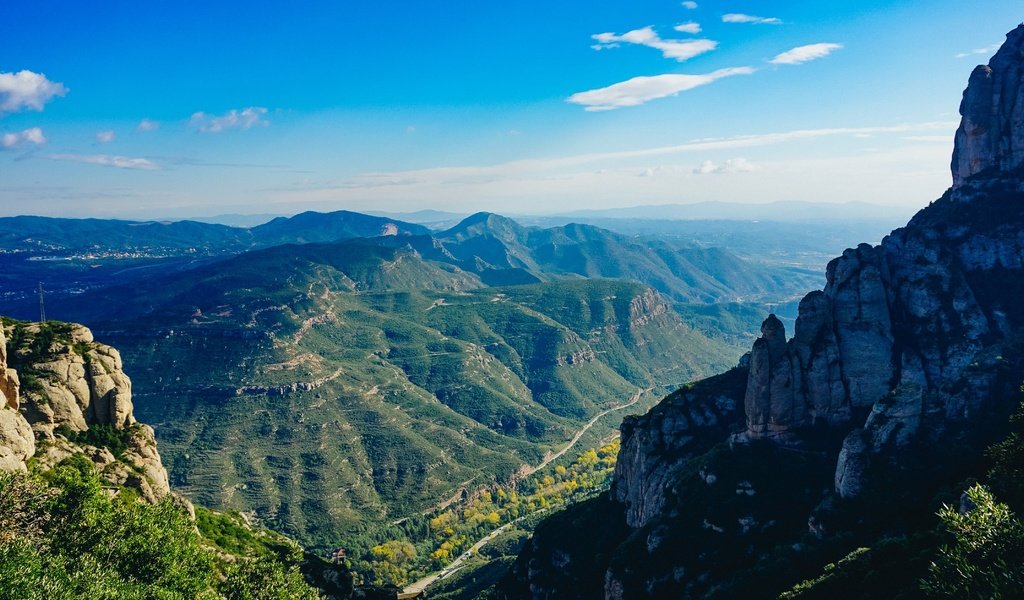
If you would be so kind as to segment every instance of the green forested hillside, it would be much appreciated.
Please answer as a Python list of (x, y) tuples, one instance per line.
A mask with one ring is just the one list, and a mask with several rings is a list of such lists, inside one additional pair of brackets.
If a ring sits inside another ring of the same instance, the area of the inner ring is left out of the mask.
[[(173, 486), (205, 505), (253, 512), (265, 523), (323, 548), (368, 521), (401, 518), (461, 492), (506, 479), (564, 446), (587, 422), (605, 411), (643, 397), (632, 410), (641, 411), (654, 396), (636, 395), (640, 389), (671, 387), (734, 363), (739, 352), (688, 327), (657, 293), (635, 282), (578, 279), (496, 288), (484, 287), (476, 276), (450, 264), (425, 260), (414, 250), (351, 241), (344, 244), (284, 246), (243, 254), (227, 261), (126, 288), (105, 289), (60, 307), (93, 326), (98, 337), (119, 347), (133, 381), (138, 415), (155, 428)], [(593, 424), (592, 436), (615, 429), (621, 411)]]
[(70, 600), (80, 598), (251, 599), (282, 600), (323, 598), (322, 594), (307, 583), (302, 572), (326, 585), (325, 572), (333, 570), (331, 593), (345, 599), (353, 593), (349, 573), (307, 554), (283, 536), (249, 528), (236, 516), (199, 509), (197, 521), (191, 520), (185, 508), (169, 498), (154, 506), (140, 501), (132, 490), (112, 488), (94, 472), (91, 461), (78, 454), (45, 473), (0, 472), (0, 496), (5, 508), (0, 513), (0, 600)]

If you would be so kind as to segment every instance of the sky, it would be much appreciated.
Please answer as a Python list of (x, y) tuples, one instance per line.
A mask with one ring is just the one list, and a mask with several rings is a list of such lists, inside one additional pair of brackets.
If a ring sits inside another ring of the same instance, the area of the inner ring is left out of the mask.
[(710, 201), (767, 203), (772, 201), (861, 202), (917, 208), (936, 198), (950, 184), (949, 161), (962, 91), (973, 67), (985, 63), (1024, 15), (1018, 2), (987, 0), (880, 1), (571, 0), (500, 3), (480, 0), (351, 2), (4, 0), (0, 15), (0, 216), (27, 214), (70, 217), (178, 218), (233, 214), (292, 214), (306, 210), (503, 212), (509, 214), (547, 214), (582, 209)]

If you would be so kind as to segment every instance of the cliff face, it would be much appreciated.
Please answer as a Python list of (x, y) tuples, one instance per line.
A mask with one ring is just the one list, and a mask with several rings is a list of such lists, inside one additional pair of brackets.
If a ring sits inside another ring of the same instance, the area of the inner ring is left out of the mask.
[[(604, 509), (610, 520), (625, 519), (626, 533), (613, 540), (593, 541), (587, 551), (606, 552), (601, 577), (605, 597), (697, 597), (735, 578), (736, 572), (770, 556), (780, 544), (797, 544), (803, 535), (826, 540), (833, 526), (829, 515), (857, 502), (870, 502), (871, 491), (883, 488), (900, 493), (933, 473), (979, 454), (995, 437), (1016, 401), (1022, 377), (1021, 341), (1024, 336), (1024, 150), (1024, 24), (1013, 31), (988, 66), (976, 68), (964, 96), (952, 164), (954, 185), (946, 194), (874, 247), (862, 243), (829, 263), (826, 286), (802, 299), (792, 340), (774, 314), (766, 319), (751, 352), (736, 370), (676, 392), (643, 417), (625, 420), (612, 492), (616, 508)], [(541, 529), (525, 550), (505, 586), (508, 597), (574, 597), (573, 587), (587, 588), (584, 573), (567, 576), (571, 584), (561, 588), (545, 575), (558, 564), (572, 573), (574, 542)], [(787, 490), (772, 485), (796, 467), (807, 472)], [(862, 518), (862, 525), (885, 527), (881, 514)], [(676, 539), (674, 556), (666, 556), (665, 539)], [(757, 479), (770, 469), (774, 479)]]
[(26, 460), (35, 453), (35, 440), (30, 425), (19, 412), (20, 402), (19, 388), (20, 382), (16, 371), (8, 367), (6, 343), (3, 327), (0, 327), (0, 392), (2, 396), (0, 403), (0, 470), (26, 470)]
[(136, 489), (144, 500), (155, 502), (169, 494), (168, 476), (157, 451), (153, 431), (149, 426), (137, 423), (133, 415), (130, 379), (123, 373), (121, 359), (116, 349), (95, 342), (91, 332), (83, 326), (58, 323), (14, 323), (0, 327), (0, 388), (6, 400), (6, 407), (0, 409), (0, 470), (25, 470), (30, 459), (43, 471), (76, 453), (89, 458), (104, 477), (113, 483)]
[(952, 165), (954, 186), (959, 186), (967, 178), (987, 170), (1012, 171), (1024, 164), (1024, 131), (1021, 126), (1024, 117), (1024, 39), (1015, 31), (1009, 35), (1007, 41), (987, 65), (978, 66), (972, 73), (960, 109), (963, 119), (956, 134)]

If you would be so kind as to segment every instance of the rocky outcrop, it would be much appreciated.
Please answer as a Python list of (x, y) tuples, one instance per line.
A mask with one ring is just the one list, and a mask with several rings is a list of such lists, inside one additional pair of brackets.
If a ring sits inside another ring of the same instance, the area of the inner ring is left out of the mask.
[[(29, 367), (36, 375), (39, 389), (27, 392), (24, 412), (33, 425), (33, 429), (45, 437), (51, 437), (55, 427), (62, 425), (78, 432), (87, 430), (90, 424), (112, 425), (120, 430), (135, 424), (131, 399), (131, 382), (123, 372), (121, 358), (116, 350), (106, 345), (94, 343), (92, 333), (85, 327), (75, 325), (70, 328), (67, 343), (55, 343)], [(40, 325), (32, 324), (25, 327), (25, 335), (37, 337), (40, 333)], [(23, 348), (17, 352), (28, 353), (29, 349)]]
[(622, 444), (616, 465), (612, 494), (626, 509), (626, 523), (632, 527), (641, 527), (662, 510), (666, 499), (665, 493), (678, 468), (723, 439), (741, 423), (743, 418), (742, 408), (735, 398), (741, 394), (747, 371), (742, 367), (684, 388), (667, 397), (647, 414), (639, 417), (626, 416), (622, 425)]
[(35, 452), (35, 440), (30, 426), (23, 416), (13, 409), (5, 407), (0, 407), (0, 470), (26, 470), (26, 462)]
[(20, 401), (19, 389), (20, 382), (16, 371), (8, 367), (7, 360), (6, 338), (2, 327), (0, 327), (0, 396), (0, 470), (26, 470), (26, 460), (35, 453), (35, 440), (31, 427), (19, 411)]
[(1024, 165), (1024, 128), (1020, 127), (1024, 118), (1024, 39), (1019, 29), (1007, 35), (1007, 41), (987, 65), (978, 66), (972, 73), (960, 107), (960, 112), (963, 118), (956, 134), (952, 165), (954, 187), (958, 187), (969, 177), (988, 170), (1010, 172)]
[(6, 339), (2, 327), (0, 327), (0, 405), (3, 405), (14, 410), (18, 410), (20, 406), (19, 390), (20, 386), (20, 382), (16, 371), (7, 366), (7, 360)]
[[(99, 472), (110, 482), (135, 489), (145, 501), (156, 502), (170, 493), (167, 473), (158, 454), (153, 429), (135, 422), (131, 397), (131, 382), (122, 369), (121, 358), (115, 349), (95, 342), (91, 331), (79, 325), (49, 322), (45, 323), (9, 323), (0, 328), (0, 386), (6, 399), (6, 408), (0, 409), (0, 470), (25, 470), (28, 458), (34, 458), (37, 469), (46, 470), (75, 454), (84, 455), (92, 461)], [(121, 443), (114, 449), (93, 444), (100, 442), (87, 432), (97, 426), (111, 428)]]
[(638, 329), (656, 320), (660, 317), (670, 312), (671, 310), (659, 293), (652, 288), (648, 288), (643, 293), (638, 295), (631, 300), (629, 306), (629, 312), (628, 325), (630, 329)]

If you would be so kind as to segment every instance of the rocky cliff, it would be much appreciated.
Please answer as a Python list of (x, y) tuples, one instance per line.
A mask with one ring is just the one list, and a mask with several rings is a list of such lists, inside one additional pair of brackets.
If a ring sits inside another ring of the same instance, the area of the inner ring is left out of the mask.
[(81, 455), (92, 461), (102, 476), (112, 483), (134, 488), (145, 501), (156, 502), (170, 493), (167, 473), (158, 454), (152, 427), (135, 422), (131, 397), (131, 382), (122, 369), (121, 357), (115, 349), (94, 341), (91, 331), (82, 326), (55, 322), (27, 323), (4, 320), (0, 332), (0, 388), (7, 403), (0, 410), (0, 470), (24, 470), (30, 465), (45, 471), (70, 456)]
[(975, 69), (964, 95), (952, 164), (953, 188), (876, 246), (862, 244), (830, 262), (825, 287), (802, 299), (792, 338), (773, 314), (764, 321), (759, 339), (737, 369), (676, 392), (641, 418), (627, 418), (622, 427), (622, 447), (609, 501), (593, 502), (561, 521), (582, 522), (600, 513), (617, 535), (571, 537), (549, 525), (540, 527), (503, 587), (508, 597), (590, 597), (580, 589), (610, 597), (765, 597), (779, 581), (757, 570), (760, 563), (785, 560), (787, 565), (815, 563), (812, 548), (836, 548), (842, 531), (873, 531), (898, 526), (897, 508), (886, 507), (881, 497), (927, 497), (997, 438), (1015, 402), (1024, 371), (1021, 353), (1024, 330), (1024, 146), (1024, 24), (1013, 31), (989, 64)]

